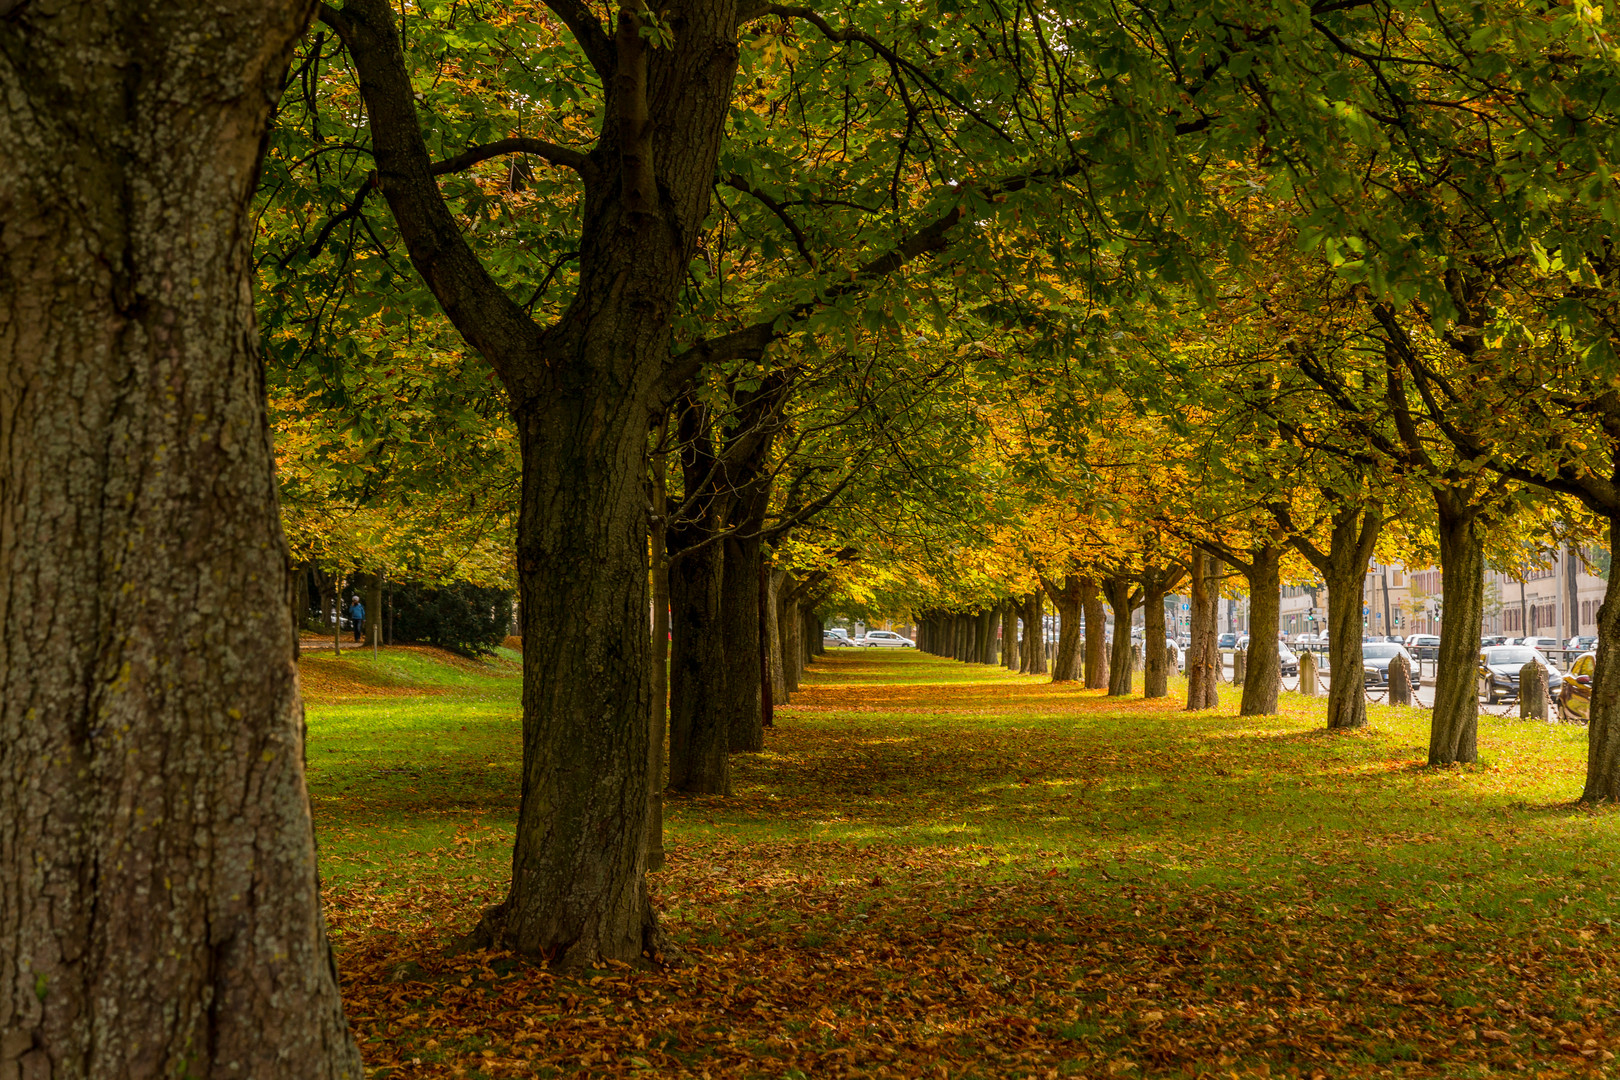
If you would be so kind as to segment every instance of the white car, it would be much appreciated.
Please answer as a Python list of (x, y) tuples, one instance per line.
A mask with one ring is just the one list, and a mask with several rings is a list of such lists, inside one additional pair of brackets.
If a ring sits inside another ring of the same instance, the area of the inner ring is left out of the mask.
[(1549, 649), (1557, 650), (1563, 647), (1559, 638), (1540, 636), (1532, 636), (1520, 639), (1519, 645), (1535, 649), (1544, 652)]
[(867, 632), (865, 637), (854, 642), (857, 646), (868, 647), (899, 648), (910, 648), (915, 646), (915, 642), (891, 631), (876, 630)]

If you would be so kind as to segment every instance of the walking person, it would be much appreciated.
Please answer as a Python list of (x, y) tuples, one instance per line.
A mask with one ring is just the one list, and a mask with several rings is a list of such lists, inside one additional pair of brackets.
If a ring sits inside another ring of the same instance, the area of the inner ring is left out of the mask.
[(351, 598), (351, 606), (348, 611), (354, 635), (354, 641), (359, 642), (363, 640), (365, 614), (365, 609), (358, 594), (354, 594)]

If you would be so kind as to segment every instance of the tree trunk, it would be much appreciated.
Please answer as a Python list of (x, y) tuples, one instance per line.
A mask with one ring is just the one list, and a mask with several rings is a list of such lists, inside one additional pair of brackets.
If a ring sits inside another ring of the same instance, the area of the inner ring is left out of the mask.
[(111, 1), (90, 5), (7, 4), (0, 20), (0, 537), (0, 1077), (115, 1080), (145, 1076), (361, 1078), (361, 1061), (344, 1018), (320, 907), (287, 576), (253, 307), (251, 202), (267, 119), (310, 7), (301, 3), (152, 4)]
[(722, 541), (724, 552), (722, 586), (722, 623), (726, 663), (724, 710), (730, 752), (759, 752), (764, 747), (762, 677), (760, 627), (760, 567), (764, 548), (756, 525), (744, 522), (739, 535), (735, 534)]
[(1218, 604), (1224, 567), (1219, 559), (1195, 549), (1191, 557), (1190, 644), (1186, 661), (1186, 673), (1188, 681), (1187, 711), (1198, 711), (1218, 707), (1218, 691), (1224, 665), (1218, 648)]
[(508, 392), (523, 458), (523, 494), (516, 547), (524, 623), (524, 773), (511, 894), (487, 917), (474, 938), (570, 966), (636, 959), (659, 940), (643, 874), (648, 762), (647, 510), (641, 477), (648, 419), (670, 388), (670, 332), (709, 201), (738, 55), (735, 5), (725, 1), (683, 8), (672, 44), (655, 49), (638, 32), (634, 12), (624, 13), (613, 41), (583, 15), (581, 44), (600, 71), (618, 57), (619, 78), (605, 78), (597, 148), (581, 164), (579, 280), (572, 300), (552, 324), (541, 328), (478, 260), (444, 202), (422, 132), (434, 125), (418, 115), (389, 0), (347, 0), (340, 8), (322, 7), (321, 19), (341, 35), (355, 66), (370, 125), (378, 181), (412, 261), (463, 337), (494, 366)]
[(1473, 762), (1477, 760), (1477, 660), (1483, 615), (1484, 528), (1478, 508), (1467, 504), (1456, 492), (1437, 488), (1438, 532), (1441, 559), (1443, 614), (1438, 654), (1428, 762), (1432, 765)]
[(1110, 686), (1107, 635), (1107, 620), (1101, 587), (1095, 578), (1089, 576), (1083, 579), (1081, 605), (1085, 620), (1084, 665), (1084, 686), (1089, 689), (1106, 689)]
[(1131, 578), (1115, 576), (1104, 580), (1103, 591), (1113, 614), (1113, 637), (1108, 696), (1125, 696), (1131, 693), (1132, 684), (1131, 623), (1136, 598), (1133, 594)]
[(1000, 651), (999, 658), (1001, 666), (1010, 671), (1016, 671), (1018, 667), (1017, 630), (1017, 606), (1015, 600), (1007, 599), (999, 603), (1000, 619)]
[(374, 649), (381, 645), (381, 616), (382, 608), (383, 574), (380, 570), (368, 575), (363, 605), (366, 611), (365, 626), (365, 645)]
[(758, 567), (758, 609), (757, 616), (759, 643), (759, 660), (761, 687), (761, 728), (774, 727), (774, 687), (771, 666), (772, 636), (774, 628), (775, 601), (770, 585), (772, 573), (762, 551)]
[(1173, 668), (1168, 659), (1168, 638), (1164, 609), (1164, 597), (1179, 585), (1186, 573), (1180, 565), (1168, 568), (1149, 566), (1142, 573), (1143, 598), (1145, 618), (1144, 631), (1144, 697), (1148, 699), (1168, 696), (1168, 680)]
[(790, 579), (783, 584), (779, 597), (782, 605), (778, 615), (781, 634), (783, 673), (788, 699), (800, 689), (800, 676), (802, 671), (803, 651), (800, 639), (802, 634), (802, 622), (798, 598), (801, 583)]
[(1071, 574), (1066, 576), (1060, 588), (1055, 582), (1043, 582), (1046, 589), (1051, 595), (1059, 618), (1059, 635), (1056, 652), (1052, 667), (1052, 682), (1076, 681), (1081, 677), (1082, 649), (1081, 621), (1083, 594), (1086, 582), (1084, 578)]
[(660, 452), (651, 456), (649, 503), (655, 510), (650, 525), (651, 652), (650, 665), (648, 783), (648, 834), (645, 842), (647, 870), (659, 870), (665, 865), (663, 806), (665, 779), (665, 751), (668, 717), (668, 668), (670, 639), (668, 541), (667, 454)]
[(1586, 780), (1581, 800), (1587, 803), (1620, 801), (1620, 651), (1620, 576), (1612, 569), (1612, 555), (1620, 543), (1620, 513), (1609, 518), (1611, 566), (1603, 601), (1597, 612), (1598, 642), (1595, 671), (1592, 677), (1588, 732), (1589, 753)]
[[(671, 790), (722, 795), (730, 793), (728, 716), (725, 712), (728, 670), (725, 631), (721, 610), (724, 544), (711, 543), (685, 551), (679, 537), (685, 530), (671, 527), (669, 578), (672, 629), (669, 716), (669, 783)], [(702, 526), (691, 530), (700, 537), (708, 534)]]
[(769, 569), (765, 611), (767, 623), (765, 645), (767, 652), (771, 699), (774, 706), (789, 704), (789, 698), (786, 681), (786, 669), (783, 659), (783, 641), (781, 617), (783, 601), (781, 593), (787, 573), (779, 569)]
[(1002, 619), (1002, 606), (998, 603), (989, 608), (987, 615), (987, 630), (986, 634), (987, 648), (984, 663), (988, 665), (997, 665), (1001, 664), (1000, 647), (1000, 630)]
[(1250, 639), (1239, 716), (1275, 715), (1281, 687), (1281, 665), (1278, 647), (1280, 618), (1280, 579), (1282, 548), (1275, 544), (1267, 544), (1253, 550), (1251, 563), (1245, 570), (1250, 592)]
[[(1338, 505), (1333, 512), (1330, 548), (1325, 554), (1303, 537), (1296, 535), (1291, 542), (1322, 575), (1328, 589), (1328, 620), (1330, 681), (1327, 710), (1327, 726), (1331, 731), (1361, 728), (1367, 724), (1365, 692), (1362, 679), (1363, 663), (1361, 614), (1364, 577), (1382, 524), (1381, 512), (1375, 507), (1365, 508), (1355, 505)], [(1330, 500), (1333, 492), (1323, 491)]]
[(1029, 617), (1029, 629), (1031, 640), (1031, 660), (1030, 673), (1040, 675), (1048, 674), (1048, 661), (1045, 643), (1044, 608), (1044, 594), (1042, 589), (1037, 588), (1027, 602)]
[(1365, 727), (1368, 723), (1363, 675), (1362, 625), (1363, 585), (1367, 563), (1352, 545), (1344, 558), (1340, 558), (1340, 538), (1336, 529), (1330, 560), (1324, 571), (1328, 593), (1329, 683), (1327, 699), (1327, 727), (1331, 730), (1350, 730)]

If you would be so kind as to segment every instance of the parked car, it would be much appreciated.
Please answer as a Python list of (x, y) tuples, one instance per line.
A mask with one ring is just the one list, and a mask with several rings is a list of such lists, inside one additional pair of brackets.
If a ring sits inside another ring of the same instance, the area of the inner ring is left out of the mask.
[(1407, 637), (1404, 644), (1408, 650), (1415, 648), (1437, 648), (1440, 643), (1440, 638), (1437, 634), (1415, 633)]
[(1560, 639), (1554, 637), (1540, 636), (1532, 636), (1519, 639), (1518, 645), (1544, 651), (1549, 649), (1556, 650), (1563, 648)]
[(1282, 675), (1298, 676), (1299, 672), (1299, 657), (1287, 644), (1279, 640), (1277, 644)]
[(1223, 633), (1218, 636), (1217, 641), (1217, 649), (1224, 650), (1228, 650), (1237, 648), (1238, 635), (1234, 633)]
[(867, 632), (864, 638), (857, 640), (854, 644), (864, 647), (902, 648), (914, 648), (915, 642), (892, 631), (875, 630)]
[(1549, 691), (1556, 698), (1561, 692), (1564, 680), (1561, 674), (1540, 650), (1526, 645), (1504, 645), (1482, 650), (1479, 659), (1479, 676), (1480, 696), (1489, 704), (1494, 704), (1501, 700), (1518, 698), (1520, 671), (1525, 664), (1533, 661), (1539, 663), (1547, 670)]
[(1598, 643), (1598, 637), (1591, 635), (1579, 635), (1568, 639), (1565, 647), (1570, 650), (1587, 651), (1595, 651)]
[(847, 630), (841, 627), (832, 627), (824, 629), (822, 643), (824, 647), (850, 647), (852, 643)]
[(1384, 688), (1388, 687), (1390, 663), (1398, 656), (1403, 657), (1415, 683), (1418, 678), (1418, 670), (1416, 661), (1404, 645), (1396, 642), (1373, 642), (1363, 644), (1362, 655), (1365, 686)]
[(1508, 637), (1500, 635), (1493, 635), (1487, 636), (1481, 638), (1481, 649), (1493, 646), (1511, 643)]
[(1596, 653), (1589, 651), (1578, 656), (1571, 664), (1557, 698), (1559, 715), (1563, 720), (1573, 722), (1585, 722), (1590, 718), (1591, 683), (1595, 668)]

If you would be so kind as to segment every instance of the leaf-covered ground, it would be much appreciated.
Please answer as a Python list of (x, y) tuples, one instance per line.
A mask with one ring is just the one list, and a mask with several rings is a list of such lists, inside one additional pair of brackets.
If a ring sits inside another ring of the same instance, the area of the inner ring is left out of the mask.
[(669, 867), (651, 877), (664, 922), (693, 961), (683, 968), (556, 975), (493, 953), (446, 958), (443, 946), (502, 895), (517, 804), (519, 729), (515, 664), (449, 666), (427, 652), (387, 652), (377, 665), (368, 656), (306, 657), (310, 770), (328, 902), (350, 1016), (374, 1076), (1008, 1077), (1612, 1075), (1620, 1042), (1616, 918), (1620, 814), (1574, 808), (1583, 770), (1585, 729), (1482, 718), (1480, 766), (1426, 770), (1427, 713), (1375, 707), (1369, 732), (1328, 736), (1318, 701), (1284, 695), (1284, 716), (1238, 719), (1229, 700), (1217, 714), (1185, 715), (1171, 702), (1142, 703), (909, 653), (837, 652), (818, 662), (805, 691), (779, 713), (764, 754), (736, 759), (736, 798), (675, 800), (668, 809)]

